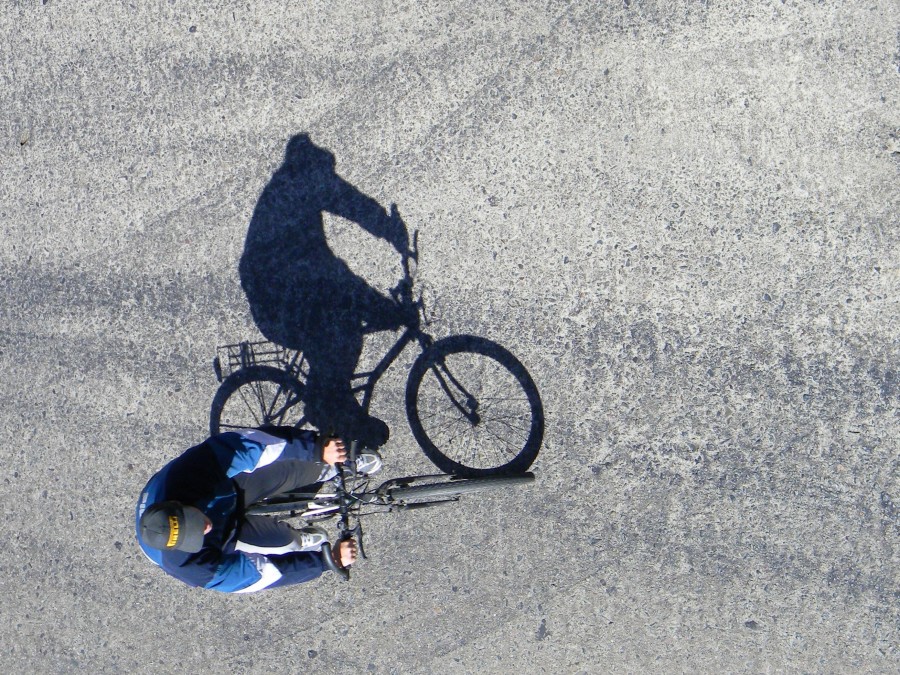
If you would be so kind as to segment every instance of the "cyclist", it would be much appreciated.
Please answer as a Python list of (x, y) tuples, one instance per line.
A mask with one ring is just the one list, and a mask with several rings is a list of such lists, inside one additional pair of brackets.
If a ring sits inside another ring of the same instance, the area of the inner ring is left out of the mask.
[[(345, 443), (339, 438), (328, 438), (306, 430), (269, 426), (219, 434), (188, 450), (157, 472), (142, 490), (136, 510), (137, 541), (148, 558), (166, 572), (189, 585), (220, 591), (246, 593), (308, 581), (318, 577), (324, 570), (319, 550), (329, 543), (324, 529), (313, 527), (298, 529), (269, 517), (244, 514), (244, 507), (261, 499), (331, 479), (337, 473), (336, 463), (348, 461)], [(346, 568), (354, 563), (357, 551), (354, 540), (335, 542), (332, 553), (338, 565)], [(353, 471), (370, 475), (380, 469), (383, 462), (377, 453), (367, 449), (358, 455)]]

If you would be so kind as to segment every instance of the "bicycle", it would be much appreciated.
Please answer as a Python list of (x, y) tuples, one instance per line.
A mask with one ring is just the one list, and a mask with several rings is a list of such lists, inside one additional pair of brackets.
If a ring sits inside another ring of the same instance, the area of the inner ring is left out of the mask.
[[(370, 480), (368, 476), (351, 472), (342, 464), (337, 464), (337, 475), (323, 485), (324, 492), (293, 491), (265, 499), (247, 507), (246, 514), (273, 515), (283, 520), (298, 518), (308, 523), (336, 518), (340, 540), (355, 538), (360, 557), (366, 559), (363, 537), (362, 518), (369, 515), (426, 508), (456, 503), (462, 495), (497, 490), (513, 486), (531, 484), (535, 479), (534, 473), (526, 473), (514, 476), (487, 476), (472, 478), (461, 478), (444, 474), (409, 476), (387, 480), (374, 489), (369, 488)], [(350, 579), (350, 571), (336, 563), (330, 545), (324, 544), (320, 551), (324, 566), (346, 581)], [(351, 467), (356, 457), (357, 445), (353, 441), (350, 448), (349, 456)], [(437, 482), (414, 485), (418, 481), (439, 480)]]
[[(418, 261), (418, 238), (415, 232), (412, 248), (402, 255), (403, 278), (390, 293), (409, 318), (397, 341), (371, 371), (355, 374), (352, 392), (362, 396), (361, 406), (367, 413), (376, 383), (409, 344), (416, 343), (422, 350), (410, 369), (405, 394), (407, 417), (413, 436), (428, 457), (443, 473), (472, 477), (525, 472), (537, 458), (544, 432), (544, 412), (538, 390), (527, 370), (511, 352), (489, 339), (470, 335), (455, 335), (436, 340), (422, 328), (428, 324), (422, 297), (414, 298), (412, 265)], [(230, 429), (291, 424), (300, 428), (307, 422), (298, 406), (303, 400), (308, 369), (301, 352), (263, 341), (219, 346), (213, 366), (220, 385), (214, 397), (210, 417), (210, 433), (214, 435)]]

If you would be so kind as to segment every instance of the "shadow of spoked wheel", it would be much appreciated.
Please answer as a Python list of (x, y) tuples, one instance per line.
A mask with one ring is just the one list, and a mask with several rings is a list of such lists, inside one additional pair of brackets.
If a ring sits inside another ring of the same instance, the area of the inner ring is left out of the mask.
[(210, 416), (210, 434), (214, 435), (243, 428), (256, 428), (267, 425), (303, 427), (305, 423), (302, 402), (305, 386), (289, 372), (270, 366), (251, 366), (234, 372), (223, 380), (213, 400)]
[(544, 412), (538, 390), (527, 370), (511, 352), (493, 341), (476, 336), (458, 335), (436, 341), (420, 355), (413, 365), (406, 387), (407, 416), (413, 435), (431, 461), (444, 472), (460, 476), (475, 476), (524, 473), (538, 456), (544, 433)]

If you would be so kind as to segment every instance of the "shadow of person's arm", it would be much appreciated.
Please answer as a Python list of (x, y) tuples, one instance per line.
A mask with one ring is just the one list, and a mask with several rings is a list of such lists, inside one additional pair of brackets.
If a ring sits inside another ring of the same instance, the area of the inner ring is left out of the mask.
[(406, 226), (395, 207), (389, 213), (375, 200), (362, 192), (335, 174), (332, 188), (328, 193), (330, 198), (325, 206), (325, 210), (357, 223), (372, 235), (386, 240), (401, 254), (409, 249), (409, 236)]

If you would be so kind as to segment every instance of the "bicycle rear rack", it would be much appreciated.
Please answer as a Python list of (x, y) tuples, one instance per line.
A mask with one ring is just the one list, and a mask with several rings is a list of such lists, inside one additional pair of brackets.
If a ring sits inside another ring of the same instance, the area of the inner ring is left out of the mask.
[(305, 378), (308, 373), (308, 367), (302, 353), (298, 351), (289, 349), (269, 341), (243, 342), (220, 346), (216, 350), (217, 354), (213, 361), (213, 368), (218, 381), (221, 382), (226, 377), (240, 370), (255, 366), (265, 365), (289, 372), (298, 378)]

